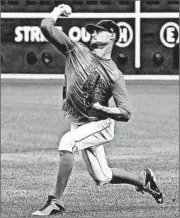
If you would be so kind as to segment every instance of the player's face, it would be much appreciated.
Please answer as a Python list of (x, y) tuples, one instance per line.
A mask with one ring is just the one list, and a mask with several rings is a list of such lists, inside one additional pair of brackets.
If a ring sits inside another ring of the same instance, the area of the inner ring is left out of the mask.
[(108, 32), (109, 31), (97, 30), (99, 31), (95, 30), (94, 31), (91, 36), (91, 45), (95, 44), (100, 45), (105, 45), (111, 42), (112, 38), (112, 33)]

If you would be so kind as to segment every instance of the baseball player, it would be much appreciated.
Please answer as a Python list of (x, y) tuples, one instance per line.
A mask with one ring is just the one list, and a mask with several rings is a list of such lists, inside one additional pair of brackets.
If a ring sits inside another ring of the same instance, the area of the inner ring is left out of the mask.
[[(94, 25), (90, 24), (86, 26), (86, 30), (91, 34), (91, 39), (90, 48), (79, 42), (75, 43), (62, 31), (55, 26), (56, 20), (61, 16), (67, 16), (71, 11), (68, 5), (61, 4), (50, 13), (48, 18), (43, 19), (41, 25), (41, 29), (46, 39), (60, 51), (66, 57), (65, 74), (65, 91), (62, 110), (66, 118), (70, 120), (71, 124), (71, 130), (62, 137), (59, 144), (59, 166), (56, 184), (54, 190), (48, 197), (46, 204), (40, 209), (33, 213), (33, 215), (42, 216), (47, 216), (57, 214), (66, 214), (62, 200), (63, 194), (65, 189), (73, 167), (73, 161), (74, 153), (78, 151), (82, 154), (82, 158), (89, 173), (97, 185), (112, 184), (127, 184), (135, 186), (136, 191), (149, 193), (153, 196), (157, 203), (163, 203), (163, 195), (157, 185), (155, 176), (151, 169), (146, 169), (138, 176), (133, 175), (121, 169), (114, 168), (110, 168), (107, 163), (104, 150), (104, 144), (110, 141), (114, 138), (114, 129), (115, 121), (127, 122), (131, 118), (131, 114), (128, 101), (128, 95), (123, 75), (111, 58), (112, 49), (119, 38), (119, 28), (115, 22), (111, 20), (103, 20)], [(108, 100), (113, 97), (116, 107), (108, 107)]]

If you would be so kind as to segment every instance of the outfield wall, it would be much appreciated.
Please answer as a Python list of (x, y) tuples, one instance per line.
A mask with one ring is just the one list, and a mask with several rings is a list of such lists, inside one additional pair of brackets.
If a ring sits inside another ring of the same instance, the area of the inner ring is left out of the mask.
[[(148, 1), (135, 1), (95, 0), (91, 1), (85, 0), (64, 0), (63, 2), (68, 4), (73, 7), (73, 14), (68, 18), (62, 18), (57, 21), (57, 26), (63, 30), (73, 41), (80, 41), (88, 45), (91, 36), (86, 32), (84, 27), (89, 23), (96, 23), (102, 19), (113, 19), (119, 26), (121, 34), (113, 52), (113, 59), (117, 64), (119, 68), (123, 70), (124, 74), (132, 75), (136, 74), (167, 75), (177, 75), (179, 71), (179, 1), (174, 0)], [(1, 73), (6, 74), (63, 74), (65, 59), (53, 46), (48, 43), (42, 34), (40, 28), (41, 20), (46, 17), (53, 7), (61, 3), (63, 1), (34, 0), (25, 1), (15, 0), (10, 1), (5, 0), (1, 1), (2, 11), (1, 16), (2, 20), (1, 25)]]

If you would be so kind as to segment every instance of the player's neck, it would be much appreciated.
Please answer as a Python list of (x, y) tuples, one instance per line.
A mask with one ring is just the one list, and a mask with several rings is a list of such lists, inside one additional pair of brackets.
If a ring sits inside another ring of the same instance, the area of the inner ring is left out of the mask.
[(111, 59), (112, 49), (113, 49), (113, 45), (109, 44), (105, 45), (99, 45), (98, 47), (93, 50), (93, 53), (100, 57), (104, 59)]

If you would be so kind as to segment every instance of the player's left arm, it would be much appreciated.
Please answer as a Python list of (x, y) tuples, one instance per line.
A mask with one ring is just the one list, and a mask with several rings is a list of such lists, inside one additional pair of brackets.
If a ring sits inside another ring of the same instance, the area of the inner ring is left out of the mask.
[(112, 91), (113, 96), (116, 106), (117, 107), (108, 107), (101, 105), (97, 102), (98, 103), (93, 104), (92, 108), (105, 115), (117, 121), (127, 122), (131, 117), (131, 113), (129, 108), (128, 95), (123, 75), (121, 75), (117, 81), (114, 84)]

